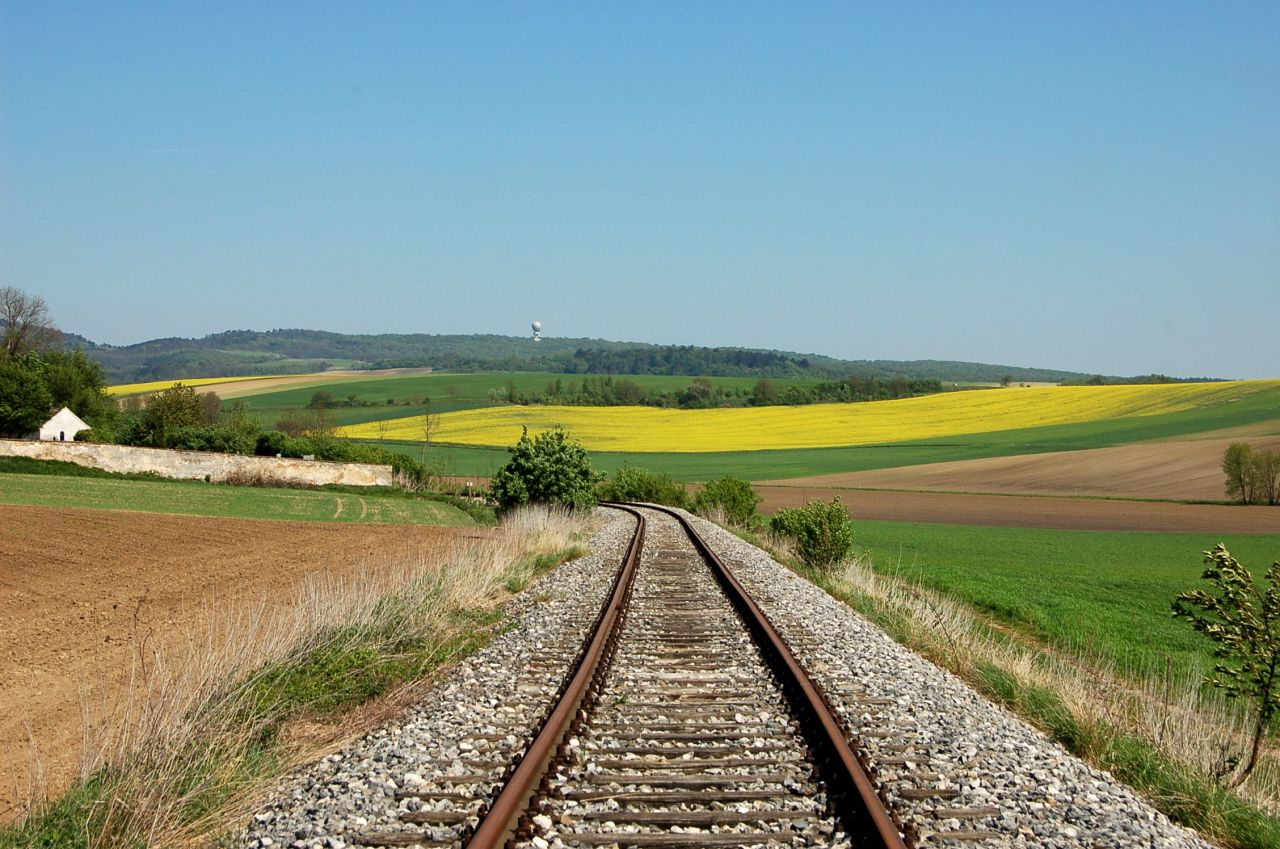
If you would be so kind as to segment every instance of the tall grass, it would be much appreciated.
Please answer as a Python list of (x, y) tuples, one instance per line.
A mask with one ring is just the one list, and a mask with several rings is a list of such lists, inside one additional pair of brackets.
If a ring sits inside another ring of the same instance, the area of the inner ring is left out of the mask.
[(499, 605), (538, 570), (576, 551), (570, 547), (584, 529), (583, 519), (558, 510), (525, 509), (510, 514), (496, 530), (471, 530), (414, 551), (390, 552), (347, 578), (321, 572), (307, 581), (288, 604), (263, 599), (207, 608), (187, 639), (135, 655), (132, 682), (105, 722), (93, 728), (79, 783), (58, 799), (35, 804), (26, 820), (0, 832), (0, 846), (98, 847), (177, 845), (220, 830), (269, 778), (348, 739), (410, 699), (433, 670), (482, 644), (496, 623)]
[[(1250, 718), (1240, 704), (1231, 703), (1203, 690), (1197, 670), (1152, 669), (1143, 674), (1122, 673), (1104, 657), (1055, 648), (999, 626), (950, 596), (874, 568), (863, 558), (853, 558), (831, 574), (804, 573), (837, 598), (858, 609), (902, 643), (962, 677), (980, 691), (1034, 722), (1079, 756), (1103, 768), (1147, 794), (1167, 814), (1229, 847), (1269, 847), (1280, 845), (1280, 765), (1273, 749), (1253, 776), (1232, 795), (1221, 782), (1247, 744)], [(765, 543), (782, 562), (798, 563), (789, 540), (774, 536)]]

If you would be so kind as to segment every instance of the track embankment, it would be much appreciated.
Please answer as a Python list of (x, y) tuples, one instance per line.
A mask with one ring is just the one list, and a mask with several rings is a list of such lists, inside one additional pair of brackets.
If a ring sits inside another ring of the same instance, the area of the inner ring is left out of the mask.
[[(824, 772), (828, 755), (806, 750), (813, 740), (787, 706), (794, 698), (774, 666), (760, 667), (740, 605), (713, 601), (710, 558), (698, 566), (668, 520), (646, 508), (646, 520), (659, 526), (630, 591), (634, 599), (603, 675), (580, 707), (545, 781), (539, 781), (509, 846), (563, 849), (570, 847), (820, 847), (868, 845)], [(810, 583), (714, 525), (696, 520), (693, 524), (764, 617), (834, 713), (833, 721), (906, 831), (908, 843), (921, 847), (1160, 846), (1169, 849), (1209, 849), (1197, 835), (1173, 825), (1129, 789), (1079, 761), (951, 676), (913, 654)], [(289, 778), (248, 822), (237, 844), (255, 849), (278, 846), (464, 847), (487, 820), (508, 777), (523, 770), (523, 761), (585, 655), (602, 608), (624, 582), (617, 577), (635, 520), (618, 517), (591, 539), (592, 555), (559, 567), (518, 596), (509, 611), (513, 627), (456, 668), (403, 717)]]

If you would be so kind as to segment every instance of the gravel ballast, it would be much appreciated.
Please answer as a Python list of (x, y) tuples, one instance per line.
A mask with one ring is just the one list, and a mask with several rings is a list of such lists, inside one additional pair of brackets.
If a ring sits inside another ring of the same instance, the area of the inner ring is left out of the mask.
[[(900, 815), (915, 828), (922, 846), (1045, 847), (1159, 847), (1209, 849), (1197, 834), (1173, 824), (1132, 790), (1074, 757), (1039, 731), (979, 695), (959, 679), (909, 651), (847, 607), (757, 549), (709, 522), (694, 518), (696, 527), (761, 605), (854, 732)], [(607, 510), (608, 522), (589, 539), (592, 555), (564, 564), (535, 582), (508, 605), (509, 630), (443, 676), (417, 706), (335, 754), (291, 774), (252, 817), (236, 841), (239, 847), (341, 848), (368, 844), (380, 833), (405, 832), (406, 813), (425, 837), (447, 841), (469, 823), (550, 702), (573, 652), (606, 595), (634, 524), (630, 518)], [(414, 788), (444, 789), (450, 798), (425, 804)]]
[(921, 846), (1104, 847), (1154, 847), (1210, 849), (1197, 833), (1173, 824), (1132, 789), (1078, 759), (1036, 729), (974, 691), (960, 679), (905, 648), (847, 606), (773, 560), (766, 553), (709, 522), (694, 517), (695, 527), (750, 591), (832, 701), (865, 750), (899, 812), (918, 829)]

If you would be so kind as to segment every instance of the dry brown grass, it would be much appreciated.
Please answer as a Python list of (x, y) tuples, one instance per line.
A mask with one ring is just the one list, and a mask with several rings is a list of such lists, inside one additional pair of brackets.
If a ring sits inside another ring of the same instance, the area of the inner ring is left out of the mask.
[[(250, 599), (204, 610), (189, 638), (135, 653), (132, 684), (120, 704), (109, 706), (110, 721), (86, 730), (90, 740), (82, 766), (83, 782), (67, 798), (88, 792), (84, 800), (38, 811), (19, 829), (33, 827), (43, 814), (47, 829), (61, 829), (60, 819), (82, 818), (88, 847), (182, 845), (196, 836), (214, 831), (271, 776), (340, 739), (361, 732), (386, 713), (386, 706), (356, 707), (339, 716), (321, 715), (318, 720), (283, 689), (286, 675), (319, 656), (357, 649), (401, 657), (408, 645), (422, 658), (447, 658), (454, 643), (474, 644), (472, 631), (509, 596), (507, 585), (527, 582), (537, 561), (567, 550), (584, 529), (583, 519), (561, 511), (526, 509), (511, 513), (496, 530), (476, 529), (406, 554), (369, 562), (356, 574), (340, 578), (323, 572), (311, 577), (288, 605)], [(403, 693), (391, 692), (389, 704), (403, 702)], [(426, 662), (418, 672), (433, 672)]]
[[(866, 561), (853, 559), (827, 583), (836, 596), (861, 600), (880, 619), (890, 622), (896, 638), (968, 680), (977, 681), (983, 668), (993, 666), (1013, 676), (1022, 687), (1042, 688), (1058, 696), (1076, 725), (1085, 731), (1082, 739), (1098, 741), (1100, 746), (1120, 732), (1146, 740), (1171, 761), (1188, 766), (1212, 782), (1221, 779), (1224, 753), (1245, 751), (1251, 719), (1240, 706), (1202, 691), (1200, 673), (1177, 674), (1163, 668), (1142, 676), (1122, 675), (1105, 658), (1064, 653), (1005, 632), (964, 604), (944, 594), (872, 569)], [(1269, 815), (1280, 815), (1280, 765), (1272, 753), (1249, 781), (1236, 792), (1243, 799)], [(785, 541), (774, 541), (783, 544), (778, 553), (786, 555)], [(1101, 751), (1079, 753), (1098, 756)]]

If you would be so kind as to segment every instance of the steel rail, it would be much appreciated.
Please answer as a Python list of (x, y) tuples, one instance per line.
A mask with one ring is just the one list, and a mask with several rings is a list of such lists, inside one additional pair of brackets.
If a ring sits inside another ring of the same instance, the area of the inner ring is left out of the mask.
[(616, 633), (616, 623), (623, 612), (633, 584), (644, 542), (645, 522), (643, 515), (632, 508), (620, 505), (611, 505), (632, 514), (637, 520), (636, 530), (625, 555), (607, 605), (602, 610), (573, 675), (547, 719), (501, 791), (491, 804), (468, 841), (463, 845), (469, 849), (499, 849), (516, 837), (539, 786), (545, 779), (557, 753), (562, 750), (593, 683), (597, 679), (602, 661), (609, 655)]
[(869, 776), (848, 743), (840, 723), (818, 685), (809, 676), (760, 607), (684, 516), (673, 510), (652, 504), (638, 505), (605, 503), (636, 517), (637, 526), (607, 605), (603, 608), (595, 628), (579, 658), (579, 664), (543, 726), (464, 846), (468, 849), (500, 849), (518, 836), (532, 801), (573, 729), (581, 721), (582, 707), (603, 674), (602, 663), (611, 655), (616, 639), (616, 625), (625, 612), (643, 546), (645, 522), (638, 506), (666, 513), (678, 520), (708, 565), (777, 676), (793, 709), (801, 719), (805, 736), (818, 755), (822, 776), (832, 794), (848, 804), (834, 813), (843, 820), (856, 845), (886, 849), (911, 849)]
[(870, 825), (880, 842), (867, 844), (888, 849), (908, 849), (899, 825), (894, 821), (870, 777), (851, 748), (839, 721), (825, 696), (794, 655), (765, 613), (685, 517), (674, 510), (654, 505), (645, 506), (676, 518), (692, 539), (695, 546), (712, 567), (719, 582), (741, 615), (775, 670), (793, 707), (806, 721), (802, 725), (810, 742), (826, 762), (823, 777), (829, 787), (854, 807), (837, 812), (854, 836)]

